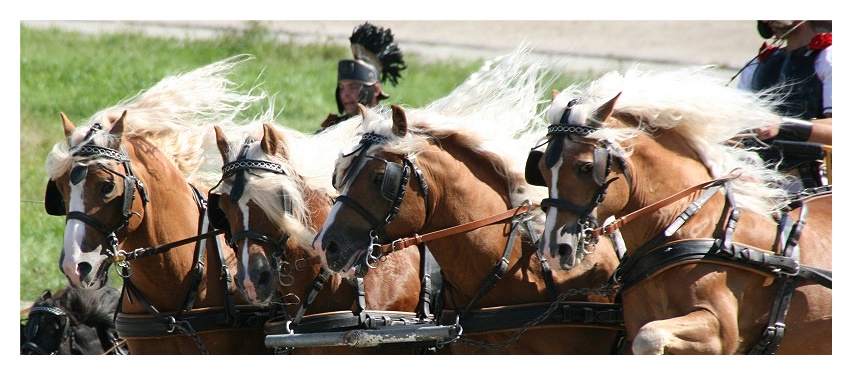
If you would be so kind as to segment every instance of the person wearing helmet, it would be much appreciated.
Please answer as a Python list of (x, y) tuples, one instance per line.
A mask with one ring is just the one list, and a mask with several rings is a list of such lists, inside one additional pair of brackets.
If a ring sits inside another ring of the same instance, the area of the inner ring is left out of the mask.
[(758, 139), (768, 146), (759, 151), (765, 161), (778, 165), (779, 170), (791, 171), (800, 178), (800, 184), (794, 184), (787, 188), (793, 193), (803, 188), (821, 186), (824, 175), (822, 160), (825, 156), (825, 145), (831, 145), (832, 105), (832, 44), (831, 21), (772, 20), (756, 22), (758, 33), (765, 39), (775, 38), (771, 43), (764, 42), (757, 56), (747, 63), (740, 73), (738, 88), (776, 97), (782, 101), (778, 109), (782, 116), (777, 123), (755, 130)]
[(330, 114), (321, 125), (321, 131), (360, 113), (358, 106), (359, 103), (369, 108), (378, 106), (380, 101), (389, 98), (388, 94), (383, 91), (382, 83), (388, 82), (395, 87), (401, 77), (400, 72), (406, 68), (402, 53), (395, 42), (392, 30), (365, 23), (355, 28), (350, 38), (353, 59), (346, 59), (338, 61), (338, 82), (335, 95), (338, 110), (338, 114)]

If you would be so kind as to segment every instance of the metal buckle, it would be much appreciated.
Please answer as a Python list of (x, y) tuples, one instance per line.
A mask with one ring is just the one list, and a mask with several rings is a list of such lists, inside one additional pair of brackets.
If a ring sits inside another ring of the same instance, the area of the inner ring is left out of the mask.
[(404, 247), (396, 248), (397, 244), (403, 244), (404, 246), (404, 242), (402, 238), (400, 238), (391, 242), (391, 246), (390, 246), (392, 251), (398, 251), (404, 249)]

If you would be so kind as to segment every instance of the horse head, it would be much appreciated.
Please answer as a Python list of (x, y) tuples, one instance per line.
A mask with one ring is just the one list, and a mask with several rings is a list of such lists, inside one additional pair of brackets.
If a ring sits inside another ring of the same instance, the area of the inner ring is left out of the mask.
[(292, 261), (303, 254), (314, 234), (310, 229), (310, 216), (302, 194), (304, 183), (287, 164), (289, 154), (283, 134), (279, 133), (271, 124), (265, 122), (262, 126), (263, 134), (256, 140), (251, 134), (231, 144), (221, 127), (214, 127), (218, 147), (224, 162), (222, 179), (219, 186), (209, 193), (211, 222), (217, 227), (226, 231), (227, 240), (239, 258), (236, 279), (237, 286), (253, 304), (267, 304), (275, 294), (276, 285), (289, 286), (293, 284)]
[(67, 216), (60, 267), (72, 286), (84, 288), (101, 288), (106, 284), (108, 267), (112, 258), (117, 255), (119, 238), (136, 229), (144, 217), (145, 208), (148, 198), (144, 184), (135, 176), (130, 164), (128, 153), (123, 144), (124, 125), (127, 111), (117, 119), (110, 119), (108, 124), (96, 123), (88, 128), (76, 128), (65, 115), (61, 114), (67, 149), (55, 148), (48, 162), (54, 168), (46, 190), (45, 205), (48, 214)]
[(111, 318), (117, 304), (118, 292), (114, 289), (108, 287), (97, 290), (77, 289), (67, 288), (55, 297), (47, 290), (31, 307), (25, 324), (22, 323), (22, 354), (76, 354), (102, 354), (113, 349), (110, 353), (125, 353), (120, 344)]
[(626, 161), (621, 155), (622, 151), (605, 139), (596, 137), (595, 133), (603, 128), (613, 111), (619, 94), (596, 108), (591, 104), (570, 100), (554, 91), (548, 118), (551, 124), (548, 129), (545, 152), (532, 151), (528, 163), (527, 178), (530, 182), (548, 187), (549, 197), (542, 201), (542, 207), (547, 213), (544, 232), (540, 247), (553, 268), (572, 269), (580, 258), (581, 253), (591, 251), (600, 236), (593, 231), (602, 224), (598, 218), (606, 218), (626, 205), (626, 189), (630, 188)]
[[(422, 202), (426, 196), (426, 184), (419, 169), (407, 155), (396, 153), (392, 147), (393, 143), (406, 139), (408, 128), (405, 112), (399, 107), (392, 105), (392, 123), (389, 127), (386, 119), (362, 106), (362, 126), (368, 129), (362, 136), (357, 146), (353, 151), (343, 154), (338, 158), (333, 176), (333, 184), (340, 194), (328, 219), (314, 241), (314, 248), (319, 253), (325, 267), (336, 272), (341, 272), (350, 277), (363, 277), (379, 258), (375, 251), (377, 246), (409, 232), (401, 228), (422, 227), (425, 217), (425, 208)], [(405, 197), (418, 197), (410, 200)]]

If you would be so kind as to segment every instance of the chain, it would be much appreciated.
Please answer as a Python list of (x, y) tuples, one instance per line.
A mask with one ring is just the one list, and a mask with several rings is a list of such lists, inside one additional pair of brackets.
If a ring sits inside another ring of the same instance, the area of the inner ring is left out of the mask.
[(556, 300), (552, 303), (547, 310), (537, 317), (522, 326), (507, 339), (499, 343), (495, 344), (460, 338), (455, 343), (457, 344), (478, 347), (493, 350), (503, 348), (515, 341), (525, 332), (534, 326), (539, 324), (548, 318), (559, 306), (563, 302), (569, 297), (575, 295), (587, 295), (596, 294), (604, 296), (616, 295), (620, 286), (609, 284), (600, 288), (587, 288), (573, 289), (559, 295)]
[(175, 321), (174, 317), (170, 317), (171, 321), (170, 323), (169, 332), (176, 330), (182, 333), (189, 335), (195, 342), (198, 346), (200, 350), (202, 355), (209, 355), (206, 345), (201, 341), (196, 332), (192, 327), (190, 323), (182, 320), (180, 321)]

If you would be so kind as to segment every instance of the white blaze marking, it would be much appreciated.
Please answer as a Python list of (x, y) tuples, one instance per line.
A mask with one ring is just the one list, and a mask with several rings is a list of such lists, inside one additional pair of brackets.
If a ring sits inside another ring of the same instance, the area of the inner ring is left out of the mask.
[[(258, 297), (256, 289), (250, 277), (249, 266), (250, 255), (249, 250), (249, 241), (244, 240), (240, 250), (242, 255), (240, 258), (243, 265), (244, 274), (243, 277), (243, 285), (248, 295), (253, 299), (257, 299)], [(247, 199), (237, 203), (243, 215), (243, 228), (248, 228), (249, 218), (248, 208), (247, 204), (248, 200)]]
[[(77, 270), (77, 264), (81, 262), (82, 248), (82, 244), (86, 236), (86, 226), (84, 222), (76, 219), (69, 219), (66, 224), (63, 241), (63, 251), (65, 256), (62, 266), (63, 272), (72, 279), (70, 281), (76, 285), (80, 285), (80, 279)], [(71, 192), (69, 198), (69, 208), (68, 212), (76, 211), (85, 212), (84, 200), (83, 197), (84, 193), (83, 182), (71, 186)]]
[[(557, 222), (556, 224), (557, 208), (555, 207), (548, 207), (545, 219), (545, 226), (543, 234), (543, 241), (542, 245), (544, 250), (545, 257), (552, 267), (556, 269), (560, 268), (560, 261), (558, 253), (554, 258), (549, 250), (552, 245), (550, 244), (551, 234), (556, 230)], [(560, 157), (553, 167), (550, 168), (551, 172), (551, 176), (549, 192), (549, 198), (558, 199), (558, 187), (557, 183), (559, 178), (559, 169), (563, 161), (561, 155)]]

